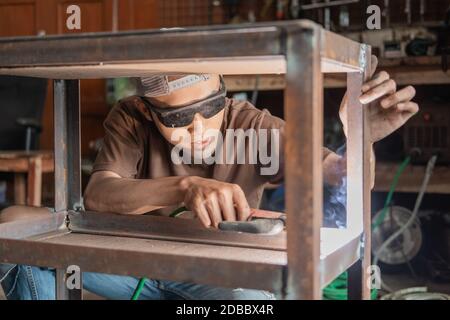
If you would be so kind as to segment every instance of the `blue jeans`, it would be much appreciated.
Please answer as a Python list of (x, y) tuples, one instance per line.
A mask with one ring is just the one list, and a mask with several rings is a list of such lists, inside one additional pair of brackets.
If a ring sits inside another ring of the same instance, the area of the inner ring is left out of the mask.
[[(240, 288), (234, 289), (215, 287), (190, 283), (183, 283), (171, 281), (147, 280), (140, 296), (140, 300), (161, 300), (165, 299), (188, 300), (186, 299), (199, 300), (207, 299), (214, 300), (271, 300), (275, 299), (273, 294), (266, 291)], [(51, 300), (55, 299), (55, 273), (53, 269), (18, 265), (13, 268), (3, 277), (2, 286), (6, 296), (11, 300)], [(138, 283), (139, 279), (134, 277), (85, 272), (83, 275), (83, 285), (84, 289), (103, 297), (116, 300), (130, 300)]]

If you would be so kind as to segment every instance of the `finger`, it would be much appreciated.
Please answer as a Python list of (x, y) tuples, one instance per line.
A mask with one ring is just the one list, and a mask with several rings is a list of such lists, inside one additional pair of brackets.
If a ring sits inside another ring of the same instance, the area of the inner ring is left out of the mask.
[(207, 228), (211, 226), (211, 220), (207, 211), (203, 203), (203, 200), (200, 196), (193, 201), (193, 208), (189, 208), (196, 214), (202, 223)]
[(237, 185), (234, 187), (233, 196), (233, 201), (236, 207), (237, 215), (237, 219), (241, 221), (243, 221), (247, 220), (250, 214), (250, 208), (244, 193), (241, 188)]
[(233, 198), (231, 193), (227, 192), (222, 192), (224, 193), (220, 193), (218, 197), (220, 209), (221, 209), (223, 218), (227, 221), (236, 221), (236, 212), (233, 203)]
[(397, 109), (406, 115), (409, 114), (412, 116), (418, 112), (419, 111), (419, 107), (417, 103), (409, 101), (410, 102), (405, 102), (397, 104)]
[(401, 102), (407, 102), (413, 99), (415, 95), (416, 92), (414, 88), (415, 87), (409, 86), (405, 88), (404, 88), (389, 96), (383, 99), (380, 103), (382, 107), (386, 109), (397, 104)]
[(393, 127), (395, 128), (399, 128), (404, 125), (407, 121), (419, 111), (419, 107), (417, 103), (413, 102), (406, 102), (398, 104), (395, 111), (390, 111), (390, 116), (391, 120), (390, 121)]
[(378, 59), (375, 55), (371, 55), (371, 65), (370, 76), (372, 77), (374, 74), (377, 68), (378, 64)]
[(386, 95), (395, 93), (396, 89), (396, 83), (394, 80), (390, 79), (375, 87), (370, 90), (366, 93), (361, 96), (359, 101), (363, 104), (367, 104), (372, 102)]
[(362, 92), (365, 93), (371, 89), (377, 86), (390, 79), (390, 76), (386, 71), (382, 71), (378, 73), (368, 81), (362, 86)]
[(208, 197), (204, 202), (207, 211), (214, 227), (217, 228), (219, 223), (222, 221), (222, 216), (216, 193), (211, 193)]

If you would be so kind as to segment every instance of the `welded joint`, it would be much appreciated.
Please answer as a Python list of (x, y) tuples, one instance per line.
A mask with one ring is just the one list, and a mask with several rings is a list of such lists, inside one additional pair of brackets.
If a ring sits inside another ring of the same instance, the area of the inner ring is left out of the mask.
[(360, 259), (362, 259), (364, 258), (365, 248), (365, 232), (362, 232), (360, 236), (359, 245), (359, 255)]
[[(321, 44), (321, 32), (318, 32), (318, 27), (313, 23), (307, 26), (299, 25), (282, 27), (278, 30), (280, 30), (279, 44), (281, 56), (282, 55), (287, 58), (289, 53), (289, 48), (288, 42), (292, 40), (296, 36), (304, 34), (309, 34), (311, 37), (314, 36), (318, 37), (318, 43)], [(319, 47), (321, 48), (324, 46), (320, 45)]]
[(76, 211), (74, 212), (85, 211), (84, 205), (82, 201), (80, 202), (75, 202), (73, 205), (71, 210)]
[(76, 202), (73, 206), (73, 209), (67, 211), (66, 216), (66, 220), (67, 222), (66, 227), (71, 231), (72, 231), (71, 224), (70, 215), (76, 214), (80, 215), (82, 211), (86, 211), (85, 210), (83, 203)]
[(69, 214), (67, 210), (64, 210), (66, 209), (56, 211), (53, 207), (52, 210), (52, 214), (57, 214), (64, 213), (65, 217), (64, 218), (63, 225), (67, 228), (69, 228), (70, 221), (69, 220)]
[(367, 53), (369, 50), (369, 45), (365, 44), (361, 44), (360, 46), (359, 59), (359, 63), (360, 67), (363, 72), (366, 70), (367, 64)]

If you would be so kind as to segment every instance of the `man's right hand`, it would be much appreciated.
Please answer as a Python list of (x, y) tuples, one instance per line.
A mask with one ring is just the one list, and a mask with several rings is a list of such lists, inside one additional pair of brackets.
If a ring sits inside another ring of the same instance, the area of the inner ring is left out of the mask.
[(250, 214), (250, 209), (244, 193), (239, 185), (222, 182), (213, 179), (209, 179), (198, 177), (186, 177), (182, 182), (185, 193), (184, 202), (187, 208), (196, 214), (204, 226), (208, 227), (212, 226), (216, 228), (221, 221), (234, 221), (238, 220), (242, 221), (247, 220)]

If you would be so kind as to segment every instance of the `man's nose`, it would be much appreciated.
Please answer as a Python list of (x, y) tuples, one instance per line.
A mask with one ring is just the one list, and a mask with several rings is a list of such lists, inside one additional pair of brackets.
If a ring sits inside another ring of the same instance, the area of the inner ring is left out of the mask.
[(198, 113), (197, 112), (194, 116), (193, 120), (188, 129), (189, 132), (192, 133), (195, 131), (198, 132), (203, 132), (204, 120), (204, 118)]

